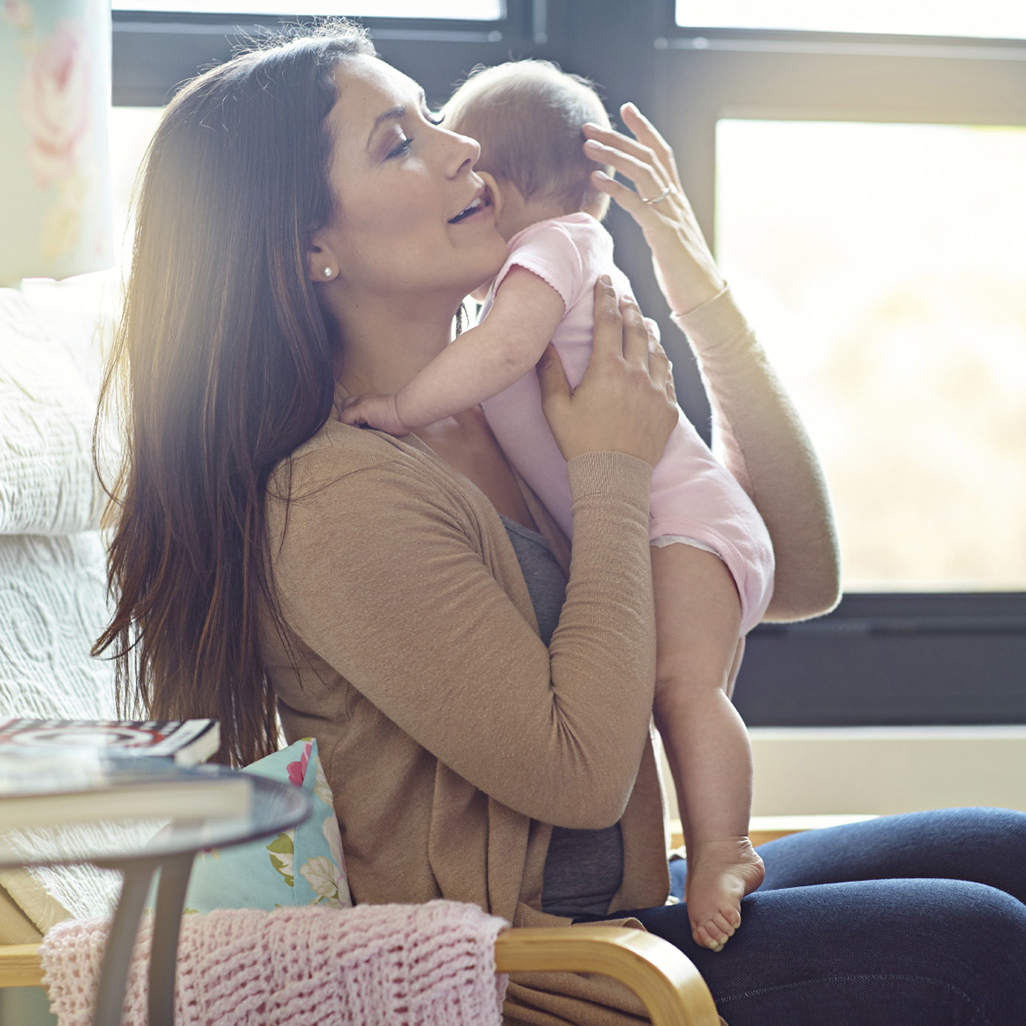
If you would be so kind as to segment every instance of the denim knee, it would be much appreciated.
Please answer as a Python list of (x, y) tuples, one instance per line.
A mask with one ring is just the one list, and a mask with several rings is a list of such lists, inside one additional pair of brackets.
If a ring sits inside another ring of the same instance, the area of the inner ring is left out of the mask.
[(777, 1023), (842, 1026), (996, 1026), (1026, 1022), (1026, 907), (1002, 891), (964, 881), (911, 879), (854, 882), (756, 892), (742, 902), (742, 926), (720, 954), (693, 945), (684, 908), (654, 909), (640, 915), (647, 928), (680, 946), (702, 972), (724, 1017), (734, 1026), (773, 1026)]

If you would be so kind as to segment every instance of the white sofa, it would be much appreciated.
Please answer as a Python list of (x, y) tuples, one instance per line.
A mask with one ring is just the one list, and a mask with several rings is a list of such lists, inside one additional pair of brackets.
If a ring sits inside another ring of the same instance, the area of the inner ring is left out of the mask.
[[(113, 718), (113, 669), (107, 661), (92, 658), (88, 651), (107, 621), (105, 554), (98, 526), (104, 497), (92, 460), (92, 433), (100, 373), (99, 342), (91, 325), (34, 304), (19, 291), (0, 288), (0, 717)], [(96, 871), (54, 872), (0, 871), (0, 943), (25, 943), (38, 939), (49, 926), (70, 914), (87, 915), (109, 903), (117, 882)]]

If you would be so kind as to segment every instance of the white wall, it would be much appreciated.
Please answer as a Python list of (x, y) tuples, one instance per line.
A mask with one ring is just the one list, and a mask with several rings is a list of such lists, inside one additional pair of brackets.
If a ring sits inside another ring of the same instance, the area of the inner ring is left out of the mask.
[[(755, 770), (753, 816), (832, 815), (874, 815), (968, 805), (990, 805), (1026, 810), (1026, 726), (999, 727), (799, 728), (750, 728)], [(671, 818), (678, 818), (668, 769), (665, 769)]]

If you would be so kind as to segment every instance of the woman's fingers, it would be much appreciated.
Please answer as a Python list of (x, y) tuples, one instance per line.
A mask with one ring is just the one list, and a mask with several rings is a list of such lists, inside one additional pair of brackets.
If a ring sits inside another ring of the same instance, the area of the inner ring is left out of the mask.
[(613, 150), (620, 151), (643, 163), (661, 164), (655, 151), (643, 142), (632, 138), (612, 128), (606, 128), (590, 122), (583, 125), (583, 131), (586, 139), (606, 146)]
[(670, 197), (658, 204), (645, 204), (638, 193), (600, 171), (594, 171), (591, 176), (591, 180), (595, 187), (609, 196), (643, 228), (648, 226), (647, 221), (658, 220), (661, 212), (655, 209), (674, 198)]
[(618, 302), (609, 275), (603, 275), (597, 280), (594, 291), (594, 316), (593, 357), (613, 355), (623, 356), (623, 333), (622, 320)]
[(673, 151), (661, 134), (633, 103), (626, 103), (619, 109), (625, 124), (641, 143), (649, 148), (655, 155), (670, 181), (678, 188), (682, 188)]
[[(585, 138), (606, 149), (593, 148), (590, 154), (593, 159), (603, 158), (615, 166), (616, 170), (635, 181), (645, 198), (650, 199), (669, 185), (681, 191), (681, 184), (672, 150), (664, 138), (633, 104), (624, 104), (621, 108), (621, 115), (627, 128), (635, 135), (635, 139), (612, 129), (607, 129), (593, 123), (585, 124), (584, 129)], [(632, 174), (628, 168), (619, 166), (611, 154), (620, 152), (633, 161), (632, 167), (639, 172), (642, 165), (654, 170), (655, 177), (661, 184), (660, 189), (650, 194), (641, 190), (637, 174)]]
[(563, 457), (568, 460), (583, 453), (614, 451), (630, 454), (654, 466), (678, 417), (666, 389), (668, 363), (654, 341), (637, 304), (629, 296), (618, 302), (608, 276), (596, 282), (593, 352), (581, 382), (571, 392), (556, 351), (549, 346), (538, 366), (544, 413)]
[(596, 162), (610, 166), (618, 173), (633, 182), (634, 189), (599, 170), (592, 172), (591, 180), (596, 189), (607, 195), (631, 216), (642, 229), (651, 251), (658, 284), (673, 312), (684, 315), (723, 291), (724, 283), (686, 196), (681, 188), (672, 152), (664, 139), (632, 104), (622, 108), (625, 124), (639, 137), (633, 141), (623, 134), (589, 124), (585, 126), (584, 152)]
[[(650, 327), (649, 336), (649, 364), (650, 374), (654, 382), (661, 383), (670, 402), (676, 404), (676, 400), (672, 364), (668, 356), (663, 349), (658, 339), (658, 328), (653, 332)], [(650, 321), (646, 319), (646, 326)]]
[(620, 311), (623, 324), (622, 339), (623, 355), (627, 362), (635, 367), (650, 368), (650, 333), (639, 307), (633, 297), (625, 296), (620, 302)]
[(619, 356), (635, 367), (648, 366), (650, 340), (650, 333), (639, 307), (633, 297), (626, 296), (618, 300), (608, 275), (602, 275), (595, 285), (595, 318), (593, 354)]
[(584, 152), (591, 159), (605, 165), (610, 165), (619, 173), (633, 182), (640, 197), (650, 200), (660, 195), (671, 183), (667, 181), (663, 173), (650, 153), (647, 160), (627, 152), (622, 148), (591, 138), (584, 143)]

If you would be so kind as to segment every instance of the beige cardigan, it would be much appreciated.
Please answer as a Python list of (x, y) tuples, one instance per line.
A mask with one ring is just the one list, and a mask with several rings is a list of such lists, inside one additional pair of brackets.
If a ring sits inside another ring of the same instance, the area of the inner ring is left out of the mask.
[[(570, 571), (566, 602), (549, 648), (541, 644), (529, 595), (502, 521), (484, 494), (419, 442), (343, 425), (333, 418), (280, 469), (267, 493), (274, 582), (287, 626), (284, 638), (265, 630), (265, 653), (287, 738), (317, 736), (343, 834), (350, 884), (356, 902), (421, 902), (440, 897), (473, 903), (518, 925), (566, 925), (566, 920), (540, 912), (543, 868), (552, 825), (599, 829), (620, 819), (624, 842), (624, 880), (612, 910), (661, 905), (668, 891), (662, 796), (649, 732), (654, 680), (654, 621), (647, 527), (649, 466), (625, 454), (596, 452), (569, 462), (575, 531), (574, 552), (532, 494), (521, 486), (536, 523)], [(604, 977), (540, 974), (511, 981), (506, 1009), (509, 1022), (623, 1024), (644, 1013), (632, 994)], [(745, 330), (731, 303), (719, 300), (720, 339)]]

